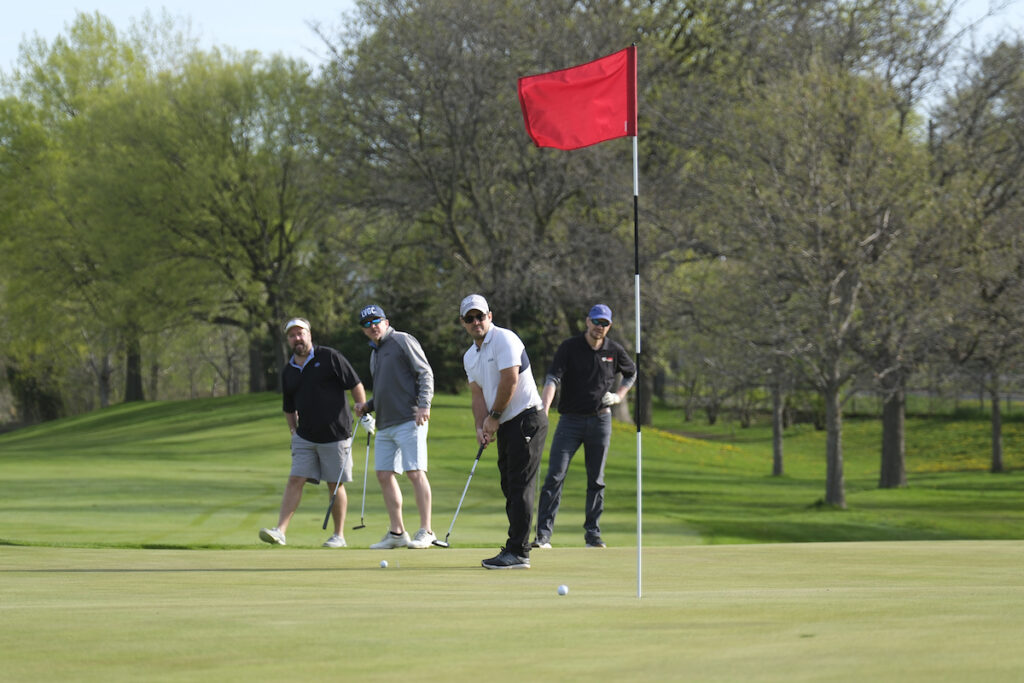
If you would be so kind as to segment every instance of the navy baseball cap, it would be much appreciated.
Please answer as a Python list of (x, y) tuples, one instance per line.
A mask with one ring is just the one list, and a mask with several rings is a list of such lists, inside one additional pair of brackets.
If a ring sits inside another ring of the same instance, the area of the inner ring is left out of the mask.
[(607, 305), (601, 304), (597, 304), (590, 309), (588, 316), (591, 320), (606, 320), (610, 323), (612, 320), (612, 314), (611, 310)]
[(379, 305), (374, 304), (364, 307), (359, 314), (359, 319), (360, 323), (379, 318), (382, 319), (386, 319), (386, 315), (382, 308)]

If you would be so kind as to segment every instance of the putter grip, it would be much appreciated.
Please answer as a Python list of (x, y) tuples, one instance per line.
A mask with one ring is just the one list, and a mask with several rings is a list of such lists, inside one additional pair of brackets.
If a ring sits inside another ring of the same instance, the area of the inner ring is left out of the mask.
[(333, 506), (337, 493), (335, 492), (331, 499), (323, 522), (322, 529), (326, 530), (327, 526)]

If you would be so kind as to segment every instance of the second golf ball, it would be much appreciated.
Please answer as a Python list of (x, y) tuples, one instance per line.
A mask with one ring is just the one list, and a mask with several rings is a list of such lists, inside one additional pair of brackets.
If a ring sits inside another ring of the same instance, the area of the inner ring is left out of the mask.
[(560, 585), (559, 585), (557, 590), (558, 594), (563, 596), (567, 594), (569, 590), (568, 586), (564, 584)]
[(389, 563), (385, 560), (381, 560), (380, 565), (381, 568), (387, 568), (388, 564)]

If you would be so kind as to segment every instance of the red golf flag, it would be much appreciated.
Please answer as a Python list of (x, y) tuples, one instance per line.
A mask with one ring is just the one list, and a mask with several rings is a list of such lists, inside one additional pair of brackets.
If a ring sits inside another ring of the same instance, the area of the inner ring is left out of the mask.
[(631, 47), (585, 64), (547, 73), (523, 77), (518, 80), (518, 92), (527, 132), (538, 147), (550, 147), (565, 150), (577, 149), (612, 139), (637, 135), (636, 46)]

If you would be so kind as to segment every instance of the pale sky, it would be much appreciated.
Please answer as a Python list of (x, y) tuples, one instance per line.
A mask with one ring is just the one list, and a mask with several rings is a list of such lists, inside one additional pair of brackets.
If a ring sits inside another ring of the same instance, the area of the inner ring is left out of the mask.
[[(132, 19), (138, 19), (147, 8), (157, 16), (164, 7), (173, 16), (191, 19), (193, 33), (199, 37), (204, 48), (214, 45), (227, 46), (242, 50), (255, 49), (265, 54), (280, 52), (316, 64), (323, 60), (322, 44), (308, 27), (307, 22), (318, 21), (328, 27), (338, 25), (341, 13), (353, 10), (354, 0), (251, 0), (245, 3), (222, 0), (173, 0), (165, 3), (146, 0), (83, 0), (5, 0), (0, 16), (0, 70), (9, 71), (15, 63), (22, 40), (37, 33), (49, 42), (64, 31), (79, 11), (90, 12), (98, 11), (112, 21), (119, 31), (126, 31)], [(982, 39), (1003, 28), (1024, 31), (1024, 0), (964, 0), (957, 18), (960, 23), (981, 17), (991, 5), (1006, 5), (998, 19), (988, 20), (982, 27)]]
[(0, 12), (0, 69), (8, 73), (16, 62), (22, 40), (38, 34), (49, 42), (65, 31), (79, 12), (98, 12), (112, 21), (119, 32), (127, 31), (132, 20), (140, 18), (147, 8), (156, 17), (165, 9), (174, 17), (191, 20), (192, 34), (199, 38), (203, 47), (227, 46), (240, 50), (257, 50), (265, 54), (278, 52), (317, 64), (324, 59), (322, 43), (308, 27), (308, 21), (319, 22), (326, 27), (339, 26), (341, 13), (354, 10), (354, 0), (251, 0), (245, 2), (218, 0), (169, 0), (165, 2), (144, 0), (4, 0)]

